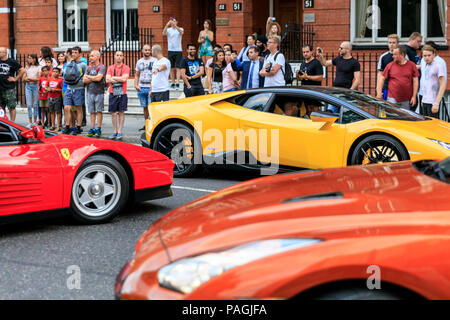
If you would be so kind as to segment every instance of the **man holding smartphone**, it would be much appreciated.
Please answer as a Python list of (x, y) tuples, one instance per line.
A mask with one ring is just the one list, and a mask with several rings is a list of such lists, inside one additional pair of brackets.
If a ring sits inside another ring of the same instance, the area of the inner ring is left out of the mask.
[[(180, 84), (181, 69), (178, 67), (182, 59), (182, 37), (184, 33), (184, 29), (178, 26), (178, 22), (176, 17), (170, 17), (170, 19), (163, 29), (163, 35), (167, 36), (168, 42), (168, 58), (170, 62), (172, 67), (170, 73), (171, 85), (170, 89), (180, 89), (179, 82)], [(175, 81), (175, 71), (176, 73), (176, 84)]]
[(302, 63), (299, 70), (297, 72), (297, 79), (300, 80), (302, 85), (314, 85), (321, 86), (323, 78), (323, 69), (322, 64), (318, 60), (314, 58), (312, 45), (305, 45), (302, 49), (303, 56), (305, 60)]

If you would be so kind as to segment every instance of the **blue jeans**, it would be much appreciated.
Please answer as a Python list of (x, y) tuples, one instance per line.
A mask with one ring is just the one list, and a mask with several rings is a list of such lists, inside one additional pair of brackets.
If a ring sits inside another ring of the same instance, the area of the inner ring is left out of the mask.
[(149, 94), (150, 92), (150, 88), (141, 87), (140, 90), (139, 92), (138, 90), (138, 95), (140, 102), (140, 106), (143, 108), (147, 108), (151, 101)]
[(39, 100), (39, 91), (38, 84), (36, 83), (26, 83), (25, 88), (25, 93), (26, 101), (28, 112), (28, 117), (30, 118), (35, 117), (33, 118), (38, 118)]

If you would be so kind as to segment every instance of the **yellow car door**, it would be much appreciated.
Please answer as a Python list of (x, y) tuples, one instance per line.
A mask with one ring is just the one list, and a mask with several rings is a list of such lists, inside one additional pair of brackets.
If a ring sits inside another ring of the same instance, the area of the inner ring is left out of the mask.
[[(259, 132), (258, 137), (258, 149), (257, 160), (267, 162), (267, 157), (273, 161), (278, 160), (280, 165), (307, 168), (321, 168), (341, 166), (345, 165), (344, 156), (344, 144), (347, 130), (345, 124), (334, 123), (330, 126), (326, 126), (326, 122), (314, 122), (313, 120), (274, 113), (277, 107), (271, 109), (272, 112), (267, 112), (255, 111), (241, 119), (241, 127), (245, 130), (252, 129)], [(249, 148), (254, 150), (254, 146), (249, 146)], [(267, 149), (267, 156), (263, 153)], [(266, 135), (269, 138), (263, 141)], [(267, 142), (266, 146), (263, 145)]]

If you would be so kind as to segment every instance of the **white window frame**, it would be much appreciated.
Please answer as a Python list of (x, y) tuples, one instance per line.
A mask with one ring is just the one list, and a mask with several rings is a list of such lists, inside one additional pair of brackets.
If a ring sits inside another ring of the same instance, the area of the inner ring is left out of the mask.
[[(360, 38), (356, 37), (356, 0), (351, 0), (350, 36), (351, 42), (355, 44), (376, 45), (386, 45), (387, 37), (378, 37), (378, 29), (372, 29), (372, 38)], [(446, 33), (447, 35), (447, 23), (446, 23), (443, 37), (427, 37), (428, 11), (428, 0), (421, 0), (421, 11), (420, 32), (423, 36), (424, 41), (432, 40), (439, 44), (447, 44)], [(397, 29), (396, 33), (401, 36), (400, 39), (401, 42), (409, 42), (409, 35), (401, 35), (402, 15), (402, 0), (397, 0)], [(373, 6), (378, 6), (378, 0), (373, 0)], [(447, 18), (447, 0), (444, 0), (444, 2)], [(426, 14), (422, 14), (425, 10)]]
[[(63, 19), (64, 15), (63, 9), (64, 5), (63, 0), (58, 0), (58, 40), (59, 48), (55, 48), (58, 49), (64, 49), (73, 47), (75, 45), (80, 46), (83, 50), (83, 51), (87, 48), (89, 48), (89, 42), (78, 42), (78, 32), (75, 32), (75, 39), (77, 39), (73, 42), (64, 42), (64, 23)], [(78, 31), (79, 27), (79, 21), (78, 17), (79, 11), (75, 9), (75, 27)], [(75, 4), (76, 7), (77, 5), (78, 0), (73, 0)]]
[[(105, 3), (105, 8), (106, 28), (106, 41), (108, 42), (111, 38), (111, 9), (111, 0), (106, 0)], [(127, 12), (127, 0), (123, 0), (124, 10), (124, 30), (126, 30), (127, 26), (127, 17), (128, 19)], [(129, 45), (131, 44), (131, 46), (135, 45), (137, 46), (138, 45), (138, 41), (120, 41), (119, 44), (126, 43)]]

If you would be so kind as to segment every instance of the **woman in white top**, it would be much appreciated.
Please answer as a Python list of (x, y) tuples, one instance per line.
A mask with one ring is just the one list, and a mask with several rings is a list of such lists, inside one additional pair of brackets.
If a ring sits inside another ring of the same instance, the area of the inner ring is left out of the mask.
[(25, 69), (26, 71), (23, 77), (23, 80), (25, 84), (25, 93), (26, 101), (28, 112), (28, 118), (31, 127), (35, 122), (36, 123), (38, 115), (39, 99), (39, 88), (38, 84), (40, 76), (40, 71), (41, 67), (39, 66), (38, 59), (36, 54), (29, 54), (28, 57)]

